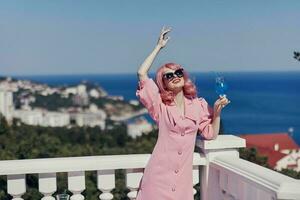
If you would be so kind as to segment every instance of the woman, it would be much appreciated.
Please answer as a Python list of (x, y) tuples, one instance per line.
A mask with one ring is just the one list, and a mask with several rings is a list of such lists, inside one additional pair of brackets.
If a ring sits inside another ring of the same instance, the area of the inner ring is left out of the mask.
[(168, 63), (162, 66), (156, 72), (156, 84), (147, 74), (156, 56), (161, 49), (165, 47), (170, 38), (165, 35), (172, 29), (163, 27), (157, 44), (154, 50), (146, 59), (140, 67), (138, 71), (139, 87), (136, 93), (142, 103), (148, 110), (150, 115), (157, 124), (159, 128), (159, 132), (157, 141), (150, 159), (144, 171), (137, 197), (137, 200), (193, 200), (192, 167), (193, 155), (195, 144), (196, 135), (199, 129), (201, 135), (206, 139), (213, 139), (217, 137), (219, 131), (221, 111), (229, 102), (226, 97), (220, 97), (215, 103), (212, 110), (205, 100), (196, 96), (196, 88), (189, 78), (187, 73), (180, 65), (173, 63)]

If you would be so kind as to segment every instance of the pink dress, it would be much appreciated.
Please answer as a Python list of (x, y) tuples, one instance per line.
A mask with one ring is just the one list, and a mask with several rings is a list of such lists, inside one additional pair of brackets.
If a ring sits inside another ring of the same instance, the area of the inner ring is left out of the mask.
[(181, 116), (179, 111), (175, 104), (167, 105), (162, 102), (158, 88), (156, 84), (151, 78), (139, 82), (139, 87), (136, 93), (143, 105), (147, 108), (150, 115), (157, 124), (159, 128), (158, 139), (151, 156), (144, 170), (136, 200), (194, 200), (193, 192), (192, 173), (193, 154), (195, 145), (195, 141), (198, 129), (204, 138), (209, 139), (213, 138), (213, 129), (211, 125), (212, 117), (212, 110), (203, 98), (189, 99), (185, 97), (185, 116)]

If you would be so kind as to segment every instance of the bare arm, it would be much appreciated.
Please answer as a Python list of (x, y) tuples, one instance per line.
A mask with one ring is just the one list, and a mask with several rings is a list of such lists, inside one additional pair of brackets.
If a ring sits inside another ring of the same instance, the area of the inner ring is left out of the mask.
[(228, 97), (224, 96), (220, 96), (220, 98), (215, 102), (214, 107), (214, 112), (212, 125), (214, 132), (214, 138), (216, 138), (218, 136), (220, 127), (220, 118), (222, 117), (220, 117), (222, 109), (229, 103), (231, 102), (226, 98)]
[(166, 37), (166, 34), (171, 31), (171, 28), (167, 28), (163, 27), (163, 28), (161, 31), (159, 39), (157, 44), (153, 51), (150, 54), (145, 60), (139, 68), (137, 73), (139, 80), (143, 80), (147, 78), (148, 78), (148, 72), (155, 58), (159, 52), (167, 43), (170, 38), (171, 37)]
[(148, 72), (155, 58), (159, 52), (161, 48), (159, 47), (161, 46), (156, 45), (156, 46), (149, 56), (148, 56), (139, 68), (138, 72), (138, 76), (139, 80), (143, 80), (147, 78), (148, 78)]
[(213, 119), (212, 126), (214, 131), (214, 135), (213, 139), (214, 139), (219, 135), (220, 125), (220, 116), (214, 116)]

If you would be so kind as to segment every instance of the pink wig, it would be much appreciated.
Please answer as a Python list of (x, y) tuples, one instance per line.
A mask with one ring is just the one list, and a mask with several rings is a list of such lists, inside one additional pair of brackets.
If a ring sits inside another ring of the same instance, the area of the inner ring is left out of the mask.
[[(174, 70), (176, 70), (180, 68), (182, 68), (179, 64), (173, 63), (168, 63), (163, 65), (157, 70), (156, 75), (156, 82), (158, 86), (163, 103), (170, 105), (174, 100), (175, 96), (173, 92), (167, 89), (167, 88), (164, 83), (163, 78), (164, 69), (167, 68)], [(184, 72), (184, 81), (183, 92), (185, 96), (186, 97), (191, 99), (196, 97), (197, 95), (197, 90), (195, 84), (190, 80), (186, 71), (182, 71)]]

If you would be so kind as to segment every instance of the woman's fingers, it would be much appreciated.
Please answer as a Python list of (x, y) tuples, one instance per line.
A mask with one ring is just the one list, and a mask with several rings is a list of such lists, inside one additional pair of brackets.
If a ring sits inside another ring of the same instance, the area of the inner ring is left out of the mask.
[(169, 28), (167, 28), (164, 26), (161, 31), (158, 41), (158, 46), (159, 44), (160, 48), (163, 48), (167, 43), (170, 38), (170, 37), (166, 35), (167, 33), (171, 31), (171, 30), (170, 26)]
[(217, 110), (219, 110), (219, 107), (220, 109), (223, 108), (231, 102), (225, 97), (224, 96), (220, 96), (220, 98), (216, 100), (215, 105), (217, 106)]
[(220, 98), (216, 100), (217, 101), (214, 103), (218, 105), (222, 103), (223, 99)]
[(171, 31), (171, 27), (167, 28), (166, 29), (165, 25), (161, 31), (161, 38), (166, 34)]
[(163, 33), (163, 35), (164, 35), (171, 31), (171, 28), (166, 29)]
[(222, 99), (220, 103), (222, 106), (223, 107), (224, 107), (230, 103), (230, 101), (226, 98), (224, 99)]
[(228, 102), (228, 99), (226, 98), (224, 98), (220, 100), (221, 104), (224, 104)]
[(217, 106), (216, 110), (218, 113), (221, 112), (222, 108), (223, 108), (221, 104)]
[(166, 38), (166, 42), (168, 42), (168, 40), (172, 37), (169, 36), (167, 37)]

